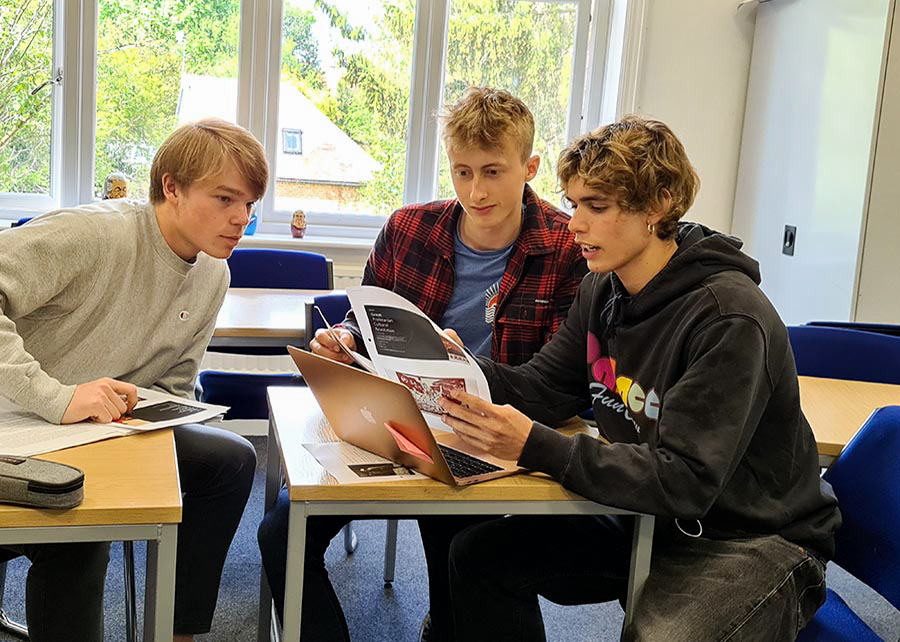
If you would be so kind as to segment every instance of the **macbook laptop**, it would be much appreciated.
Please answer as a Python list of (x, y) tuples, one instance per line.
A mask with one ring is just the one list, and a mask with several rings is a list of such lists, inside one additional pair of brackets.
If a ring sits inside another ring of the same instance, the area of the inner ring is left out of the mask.
[(462, 486), (516, 473), (522, 469), (513, 461), (498, 459), (469, 445), (452, 432), (432, 431), (428, 426), (410, 391), (401, 384), (288, 345), (289, 352), (337, 436), (346, 442), (450, 485)]

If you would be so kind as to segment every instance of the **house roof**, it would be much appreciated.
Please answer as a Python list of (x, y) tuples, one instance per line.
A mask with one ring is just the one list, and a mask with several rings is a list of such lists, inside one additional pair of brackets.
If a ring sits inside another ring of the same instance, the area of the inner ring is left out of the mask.
[[(358, 144), (350, 138), (292, 84), (282, 81), (279, 90), (279, 114), (275, 173), (276, 180), (357, 185), (370, 181), (381, 166)], [(189, 74), (183, 74), (176, 116), (180, 123), (213, 116), (234, 122), (236, 118), (237, 94), (237, 79)], [(283, 129), (302, 131), (302, 154), (284, 153)]]

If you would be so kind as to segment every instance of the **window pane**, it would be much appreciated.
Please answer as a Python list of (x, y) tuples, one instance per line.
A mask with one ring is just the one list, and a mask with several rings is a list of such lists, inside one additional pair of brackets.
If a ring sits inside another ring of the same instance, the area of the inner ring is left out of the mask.
[(111, 172), (122, 172), (128, 180), (130, 197), (147, 198), (150, 166), (157, 148), (179, 123), (208, 116), (216, 116), (234, 122), (236, 110), (240, 0), (100, 0), (98, 26), (96, 155), (95, 190), (100, 197), (105, 179)]
[(280, 130), (301, 130), (299, 154), (285, 148), (286, 137), (280, 137), (275, 166), (275, 207), (279, 210), (301, 209), (316, 212), (370, 214), (387, 214), (402, 204), (415, 0), (286, 0), (284, 10), (279, 119)]
[(39, 194), (50, 194), (52, 105), (54, 85), (48, 82), (52, 77), (52, 49), (53, 11), (52, 0), (0, 0), (0, 60), (2, 64), (0, 71), (0, 192)]
[[(541, 165), (537, 175), (530, 183), (542, 198), (557, 203), (555, 169), (559, 153), (566, 143), (566, 120), (570, 90), (570, 78), (575, 36), (576, 4), (563, 2), (500, 0), (452, 0), (448, 26), (447, 51), (443, 104), (451, 104), (460, 98), (466, 87), (473, 85), (489, 86), (507, 90), (525, 102), (533, 113), (536, 126), (534, 152), (541, 156)], [(441, 197), (448, 198), (454, 196), (446, 154), (442, 152), (440, 161), (439, 190)]]

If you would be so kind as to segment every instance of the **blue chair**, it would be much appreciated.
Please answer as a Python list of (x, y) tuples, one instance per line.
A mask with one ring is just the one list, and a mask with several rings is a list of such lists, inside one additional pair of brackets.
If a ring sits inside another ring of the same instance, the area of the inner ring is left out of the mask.
[(306, 327), (306, 339), (308, 344), (317, 330), (325, 327), (321, 317), (313, 308), (314, 306), (319, 308), (327, 320), (329, 324), (333, 325), (341, 322), (345, 317), (351, 306), (347, 295), (343, 293), (333, 293), (315, 296), (312, 301), (307, 302), (305, 311)]
[(877, 333), (900, 337), (900, 325), (883, 324), (859, 322), (827, 321), (810, 321), (805, 325), (813, 326), (832, 327)]
[(231, 272), (231, 287), (240, 288), (259, 288), (329, 290), (333, 288), (333, 273), (332, 262), (323, 255), (305, 251), (270, 249), (254, 249), (236, 248), (227, 261)]
[[(232, 287), (291, 289), (332, 290), (333, 285), (333, 274), (330, 260), (323, 255), (304, 251), (268, 249), (249, 249), (237, 248), (228, 260)], [(281, 385), (303, 385), (302, 378), (295, 374), (281, 373), (258, 374), (217, 370), (203, 370), (198, 377), (200, 396), (202, 402), (230, 406), (229, 411), (224, 415), (225, 420), (242, 419), (265, 419), (269, 416), (266, 392), (267, 387)], [(218, 348), (213, 351), (251, 354), (272, 353), (272, 350), (248, 348)], [(284, 354), (283, 348), (276, 348), (275, 353)]]
[(799, 375), (896, 384), (900, 384), (900, 338), (880, 333), (833, 327), (804, 325), (788, 327), (790, 341)]
[[(896, 608), (900, 609), (900, 527), (900, 467), (896, 464), (900, 456), (900, 406), (887, 406), (874, 412), (824, 475), (831, 484), (840, 502), (844, 522), (836, 535), (836, 551), (834, 562), (879, 593)], [(880, 638), (852, 610), (837, 593), (828, 588), (826, 602), (797, 638), (797, 642), (882, 642)]]
[(24, 218), (20, 218), (16, 221), (10, 224), (10, 228), (17, 227), (22, 225), (30, 221), (33, 217), (22, 217)]

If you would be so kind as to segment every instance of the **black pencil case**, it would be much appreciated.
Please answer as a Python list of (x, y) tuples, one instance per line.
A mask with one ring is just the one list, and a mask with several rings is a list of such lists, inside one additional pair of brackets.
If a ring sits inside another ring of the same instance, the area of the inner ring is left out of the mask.
[(28, 457), (0, 455), (0, 503), (7, 503), (44, 508), (72, 508), (82, 503), (84, 492), (84, 471), (72, 466)]

